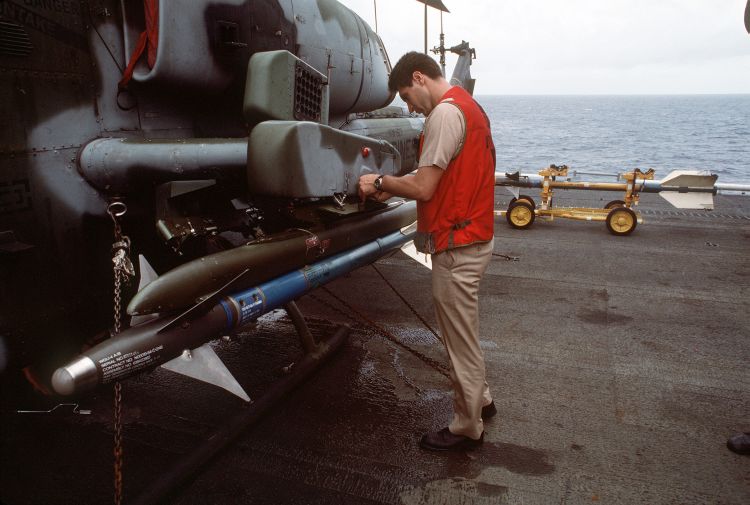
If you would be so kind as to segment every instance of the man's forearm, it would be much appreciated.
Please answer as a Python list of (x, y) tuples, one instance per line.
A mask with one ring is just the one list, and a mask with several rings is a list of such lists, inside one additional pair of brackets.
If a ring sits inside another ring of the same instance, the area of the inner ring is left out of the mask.
[(381, 183), (382, 191), (389, 193), (394, 196), (418, 200), (420, 195), (420, 188), (415, 182), (416, 179), (415, 174), (410, 174), (403, 176), (384, 176)]
[(420, 201), (427, 201), (431, 199), (433, 195), (443, 171), (438, 167), (420, 167), (415, 174), (411, 174), (399, 177), (395, 176), (384, 176), (381, 182), (381, 189), (384, 191), (400, 197), (408, 198)]
[[(415, 175), (398, 176), (380, 176), (376, 174), (366, 174), (360, 177), (358, 185), (358, 192), (363, 202), (368, 196), (383, 201), (377, 194), (380, 190), (381, 196), (391, 195), (423, 201), (427, 201), (431, 199), (443, 173), (443, 169), (436, 166), (425, 166), (418, 169)], [(379, 187), (376, 187), (375, 183), (379, 183)]]

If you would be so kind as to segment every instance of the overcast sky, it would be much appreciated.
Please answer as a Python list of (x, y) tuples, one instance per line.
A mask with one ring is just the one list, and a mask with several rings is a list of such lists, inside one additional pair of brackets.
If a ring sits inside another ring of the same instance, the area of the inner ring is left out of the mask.
[[(476, 50), (477, 57), (472, 67), (472, 76), (477, 79), (475, 94), (649, 94), (750, 93), (750, 38), (743, 23), (746, 0), (442, 0), (452, 13), (442, 15), (447, 47), (468, 40)], [(407, 50), (424, 50), (424, 5), (414, 0), (377, 0), (378, 31), (385, 44), (393, 65)], [(356, 12), (375, 29), (374, 0), (339, 0)], [(440, 14), (434, 9), (428, 9), (428, 45), (433, 47), (439, 44)], [(447, 60), (447, 73), (451, 73), (456, 58), (451, 55)]]

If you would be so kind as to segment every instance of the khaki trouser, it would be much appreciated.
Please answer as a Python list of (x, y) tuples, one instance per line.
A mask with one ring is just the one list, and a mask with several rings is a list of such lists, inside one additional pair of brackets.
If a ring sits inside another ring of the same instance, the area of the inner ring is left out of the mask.
[(483, 422), (481, 418), (481, 409), (492, 401), (485, 375), (484, 356), (479, 344), (478, 290), (480, 280), (490, 261), (495, 239), (488, 242), (474, 244), (445, 251), (432, 256), (432, 288), (436, 314), (441, 333), (451, 364), (451, 376), (454, 392), (454, 416), (449, 428), (452, 433), (478, 439), (483, 431)]

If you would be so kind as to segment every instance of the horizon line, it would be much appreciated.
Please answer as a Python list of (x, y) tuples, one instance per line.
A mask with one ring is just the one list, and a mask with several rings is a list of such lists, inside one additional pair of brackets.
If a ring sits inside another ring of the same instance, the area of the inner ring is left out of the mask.
[(684, 93), (680, 92), (670, 93), (602, 93), (597, 92), (593, 93), (476, 93), (476, 96), (750, 96), (750, 92), (742, 93)]

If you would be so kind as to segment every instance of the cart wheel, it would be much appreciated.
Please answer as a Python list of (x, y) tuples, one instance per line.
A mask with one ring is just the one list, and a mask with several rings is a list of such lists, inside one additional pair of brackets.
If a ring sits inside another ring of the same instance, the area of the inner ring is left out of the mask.
[(511, 227), (518, 229), (523, 229), (527, 228), (533, 224), (535, 217), (534, 207), (525, 200), (518, 200), (509, 204), (506, 216), (506, 218)]
[(625, 207), (625, 202), (621, 200), (615, 200), (608, 202), (604, 207), (604, 209), (612, 209), (618, 207)]
[(606, 220), (606, 226), (611, 233), (615, 235), (621, 236), (630, 234), (637, 227), (637, 218), (635, 212), (628, 208), (624, 207), (616, 207), (608, 213)]
[(511, 204), (517, 201), (526, 201), (531, 204), (532, 209), (536, 208), (535, 202), (532, 197), (531, 197), (527, 195), (522, 195), (522, 194), (517, 198), (513, 197), (510, 201), (510, 205)]

